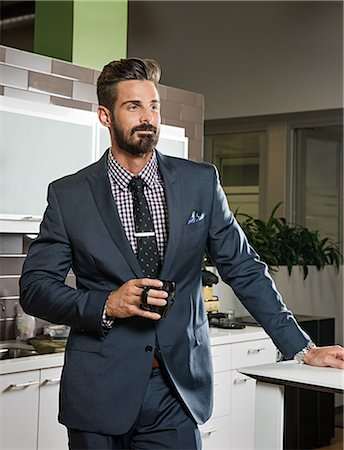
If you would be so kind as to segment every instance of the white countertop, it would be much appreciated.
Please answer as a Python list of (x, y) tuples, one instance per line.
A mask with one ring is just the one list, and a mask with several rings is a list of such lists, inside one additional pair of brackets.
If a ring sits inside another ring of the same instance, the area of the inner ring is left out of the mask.
[(344, 392), (344, 370), (327, 367), (316, 367), (298, 363), (294, 361), (286, 361), (282, 362), (266, 364), (239, 369), (240, 372), (246, 375), (254, 377), (263, 382), (278, 384), (293, 384), (305, 387), (315, 387), (324, 388), (338, 392)]
[[(55, 353), (26, 357), (4, 360), (0, 360), (0, 374), (12, 373), (39, 369), (62, 366), (64, 361), (64, 355), (63, 351), (58, 353)], [(247, 326), (243, 329), (239, 330), (230, 330), (226, 329), (210, 328), (210, 339), (211, 345), (219, 345), (250, 341), (254, 341), (267, 338), (268, 336), (261, 327)]]
[(5, 360), (0, 360), (0, 375), (11, 373), (19, 372), (56, 367), (62, 367), (64, 360), (64, 352), (59, 352), (57, 353), (53, 353), (47, 354), (37, 355), (26, 357), (17, 358)]
[(223, 329), (211, 327), (209, 333), (210, 337), (211, 345), (218, 345), (235, 343), (242, 342), (253, 341), (270, 338), (262, 328), (257, 326), (247, 326), (243, 329), (236, 330), (234, 329)]

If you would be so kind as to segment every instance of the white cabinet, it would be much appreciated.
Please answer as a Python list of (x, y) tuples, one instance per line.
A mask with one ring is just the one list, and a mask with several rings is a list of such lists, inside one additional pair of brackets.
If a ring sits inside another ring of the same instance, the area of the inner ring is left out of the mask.
[(67, 450), (67, 433), (65, 428), (57, 422), (58, 402), (58, 395), (61, 367), (44, 369), (13, 373), (0, 376), (0, 422), (1, 426), (0, 441), (0, 450), (20, 449), (31, 450), (46, 450), (50, 449)]
[(3, 375), (0, 378), (0, 427), (1, 431), (0, 436), (0, 450), (21, 449), (36, 449), (38, 418), (39, 382), (39, 370)]
[(254, 446), (255, 408), (255, 380), (239, 373), (236, 369), (253, 365), (276, 361), (276, 348), (268, 337), (246, 341), (243, 336), (243, 342), (233, 342), (211, 345), (214, 373), (214, 407), (212, 416), (204, 425), (200, 426), (204, 450), (252, 450)]
[(37, 446), (38, 450), (59, 449), (68, 449), (67, 431), (65, 427), (59, 423), (57, 419), (58, 415), (58, 405), (59, 387), (62, 368), (58, 367), (56, 368), (51, 368), (40, 370), (40, 385), (39, 408), (38, 438), (38, 442)]
[[(43, 213), (47, 205), (46, 198), (48, 184), (55, 179), (75, 172), (97, 160), (111, 144), (108, 129), (101, 125), (96, 112), (86, 111), (54, 105), (32, 102), (15, 98), (2, 96), (0, 114), (0, 181), (1, 210), (0, 215), (0, 229), (2, 233), (37, 233)], [(185, 129), (162, 124), (158, 146), (162, 153), (184, 158), (188, 158), (188, 139), (185, 135)], [(27, 180), (25, 187), (17, 180)]]

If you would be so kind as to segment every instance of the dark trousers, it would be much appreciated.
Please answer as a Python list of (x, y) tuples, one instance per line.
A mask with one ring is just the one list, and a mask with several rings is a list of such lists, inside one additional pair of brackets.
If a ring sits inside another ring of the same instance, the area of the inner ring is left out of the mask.
[[(198, 450), (202, 449), (200, 434), (197, 425), (187, 412), (171, 386), (169, 381), (161, 369), (152, 369), (152, 374), (144, 398), (140, 414), (131, 430), (123, 435), (104, 435), (71, 429), (68, 429), (70, 450), (110, 450), (114, 449), (129, 450), (161, 450), (165, 449), (176, 450)], [(119, 409), (118, 414), (122, 413)]]

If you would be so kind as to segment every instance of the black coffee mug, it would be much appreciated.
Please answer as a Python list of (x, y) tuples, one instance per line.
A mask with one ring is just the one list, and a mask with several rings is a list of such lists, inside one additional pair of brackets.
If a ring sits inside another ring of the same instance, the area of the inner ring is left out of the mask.
[[(141, 300), (142, 301), (141, 306), (142, 309), (152, 312), (155, 312), (161, 315), (161, 319), (165, 318), (169, 312), (175, 299), (176, 283), (172, 281), (160, 280), (163, 282), (163, 286), (159, 288), (151, 286), (145, 286), (142, 293)], [(152, 305), (147, 303), (148, 292), (150, 289), (159, 290), (163, 290), (167, 292), (169, 296), (165, 299), (167, 303), (165, 306), (160, 306)]]

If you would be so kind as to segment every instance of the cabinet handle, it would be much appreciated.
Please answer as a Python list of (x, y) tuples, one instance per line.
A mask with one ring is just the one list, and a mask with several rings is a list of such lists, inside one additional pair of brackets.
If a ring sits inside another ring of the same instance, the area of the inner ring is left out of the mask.
[(10, 384), (8, 389), (22, 389), (30, 386), (37, 385), (40, 383), (37, 381), (29, 381), (27, 382), (15, 384)]
[(202, 437), (209, 438), (213, 433), (218, 431), (218, 429), (216, 428), (212, 428), (214, 429), (207, 430), (202, 432)]
[(43, 384), (51, 384), (58, 383), (60, 382), (60, 378), (53, 378), (49, 379), (45, 379), (42, 383)]
[(247, 380), (248, 382), (248, 378), (236, 378), (238, 379), (234, 379), (234, 384), (237, 384), (246, 383)]
[(249, 354), (253, 354), (258, 353), (261, 351), (263, 351), (267, 348), (263, 347), (259, 347), (261, 348), (250, 349), (246, 352)]

